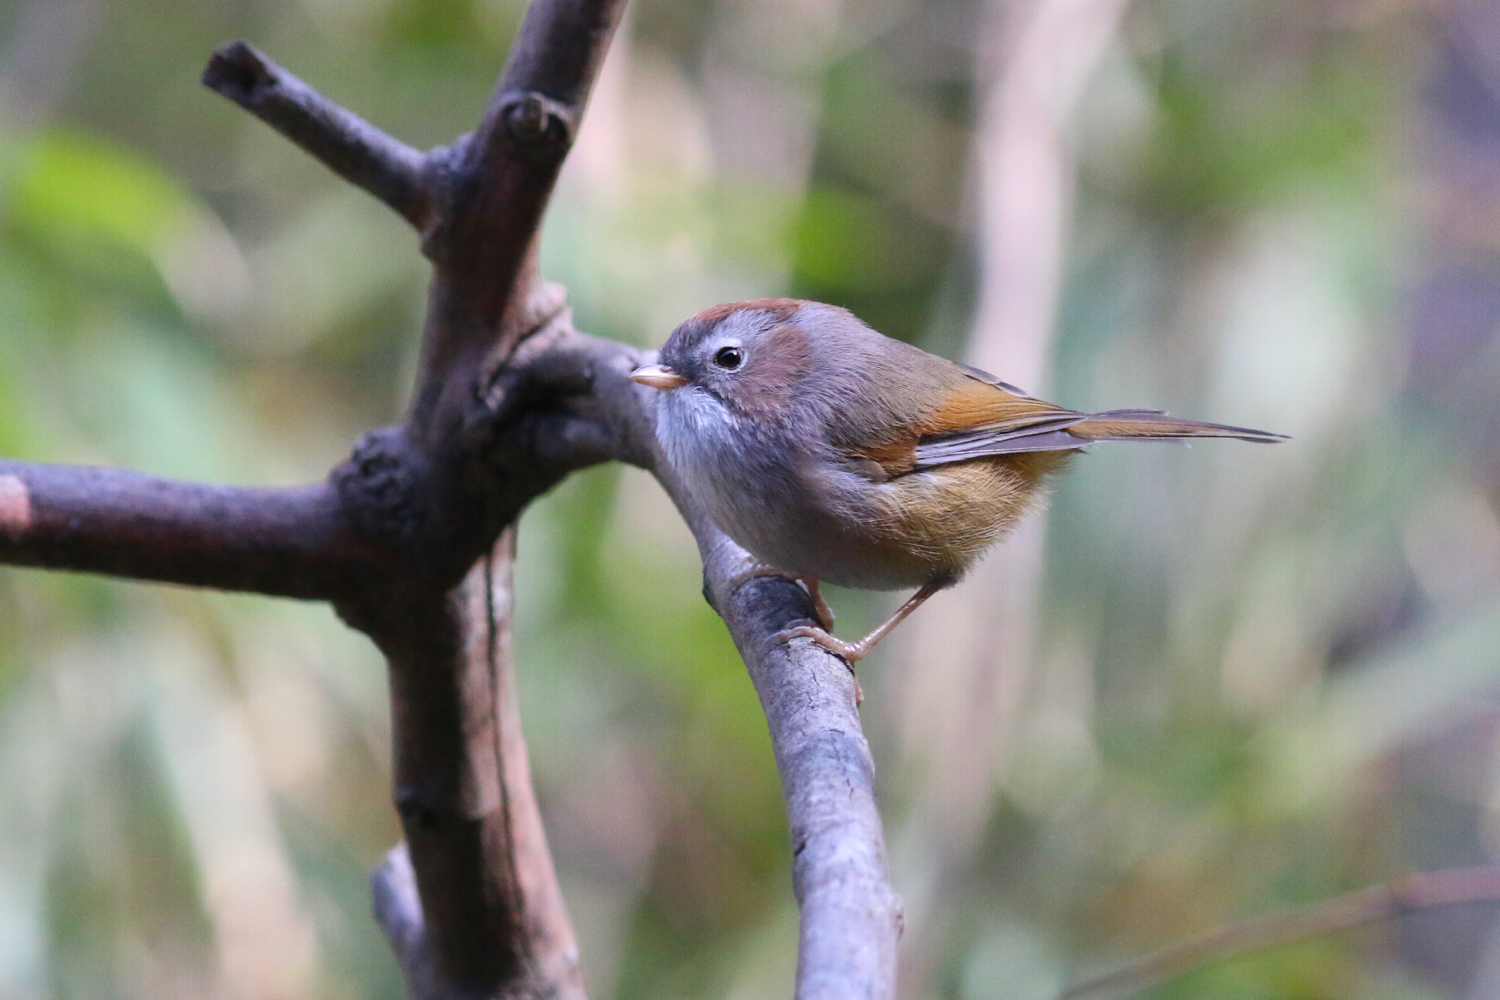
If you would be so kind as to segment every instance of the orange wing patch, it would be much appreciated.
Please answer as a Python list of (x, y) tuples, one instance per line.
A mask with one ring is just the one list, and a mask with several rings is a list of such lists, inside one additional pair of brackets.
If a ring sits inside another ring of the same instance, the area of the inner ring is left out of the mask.
[(1001, 431), (1012, 430), (1070, 415), (1074, 412), (1052, 403), (1030, 397), (1015, 395), (989, 383), (966, 377), (948, 393), (941, 404), (929, 417), (921, 429), (922, 436), (983, 429)]
[(889, 442), (863, 449), (859, 454), (879, 465), (888, 479), (913, 471), (918, 464), (917, 447), (921, 440), (929, 436), (971, 431), (1003, 433), (1073, 415), (1074, 412), (1045, 401), (1011, 393), (995, 385), (965, 376), (949, 391), (938, 408), (909, 433)]

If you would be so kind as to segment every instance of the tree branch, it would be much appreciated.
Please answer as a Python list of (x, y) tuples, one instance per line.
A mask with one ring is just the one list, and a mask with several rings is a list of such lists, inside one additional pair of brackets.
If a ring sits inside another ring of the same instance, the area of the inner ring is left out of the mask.
[(505, 362), (521, 341), (562, 304), (539, 281), (536, 240), (544, 211), (564, 159), (574, 141), (586, 98), (624, 8), (624, 0), (536, 0), (528, 10), (501, 81), (478, 129), (468, 141), (457, 144), (445, 212), (423, 246), (435, 265), (420, 367), (407, 425), (425, 448), (440, 449), (464, 426), (473, 410), (472, 390), (482, 376)]
[(388, 558), (353, 529), (336, 494), (326, 483), (282, 489), (228, 487), (179, 482), (113, 469), (0, 461), (0, 563), (99, 573), (155, 581), (307, 599), (329, 599), (351, 595), (373, 577), (389, 570)]
[(513, 533), (507, 533), (458, 587), (448, 591), (390, 589), (369, 603), (339, 606), (347, 621), (374, 637), (389, 661), (392, 698), (395, 800), (407, 838), (407, 851), (422, 903), (418, 910), (401, 890), (402, 870), (389, 862), (376, 877), (389, 883), (385, 907), (377, 911), (407, 974), (409, 990), (417, 998), (437, 984), (436, 997), (539, 997), (580, 1000), (584, 995), (575, 940), (557, 885), (532, 785), (514, 688), (510, 622), (513, 603), (510, 578)]
[[(524, 506), (576, 466), (572, 448), (539, 447), (560, 433), (594, 461), (605, 457), (586, 431), (592, 424), (509, 399), (503, 373), (516, 347), (531, 336), (545, 341), (565, 306), (559, 290), (539, 282), (535, 253), (536, 232), (623, 0), (535, 0), (528, 10), (506, 74), (475, 135), (423, 159), (326, 101), (244, 45), (216, 53), (204, 81), (261, 116), (340, 173), (391, 203), (423, 231), (423, 250), (434, 263), (420, 368), (410, 411), (402, 425), (368, 434), (332, 479), (338, 498), (361, 534), (397, 556), (398, 567), (335, 606), (346, 621), (370, 635), (387, 656), (392, 694), (395, 794), (420, 907), (383, 907), (414, 997), (582, 998), (583, 992), (572, 930), (556, 884), (531, 783), (511, 679), (509, 527)], [(388, 892), (386, 903), (411, 897)]]
[(853, 997), (881, 1000), (895, 996), (897, 946), (902, 930), (901, 903), (886, 879), (884, 839), (874, 791), (874, 764), (856, 712), (856, 682), (848, 664), (806, 639), (785, 644), (770, 637), (787, 627), (814, 622), (811, 599), (800, 586), (782, 577), (743, 577), (752, 557), (710, 525), (695, 532), (705, 556), (706, 589), (723, 617), (748, 668), (766, 716), (787, 806), (793, 852), (793, 886), (801, 911), (796, 1000), (842, 1000)]
[(341, 177), (375, 196), (409, 221), (420, 232), (426, 232), (433, 221), (436, 204), (428, 157), (390, 136), (331, 101), (242, 40), (226, 44), (214, 52), (201, 77), (204, 85), (253, 113)]
[(1282, 913), (1215, 928), (1115, 970), (1069, 987), (1059, 995), (1059, 1000), (1110, 1000), (1127, 997), (1189, 970), (1226, 959), (1377, 922), (1394, 919), (1422, 910), (1481, 903), (1500, 904), (1500, 866), (1483, 866), (1414, 874), (1395, 882), (1373, 886)]

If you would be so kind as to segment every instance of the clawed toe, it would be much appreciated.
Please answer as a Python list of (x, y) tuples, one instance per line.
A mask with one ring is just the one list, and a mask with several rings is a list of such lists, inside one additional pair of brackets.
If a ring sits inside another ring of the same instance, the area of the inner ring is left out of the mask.
[(824, 629), (814, 626), (798, 626), (778, 632), (772, 637), (774, 641), (787, 642), (794, 638), (809, 638), (825, 649), (844, 659), (851, 665), (864, 657), (868, 650), (863, 643), (851, 643), (838, 639)]
[(869, 651), (864, 642), (850, 643), (838, 639), (825, 630), (814, 626), (796, 626), (776, 633), (772, 637), (773, 641), (785, 643), (795, 638), (809, 638), (822, 647), (843, 659), (854, 681), (855, 705), (863, 705), (864, 695), (853, 665)]
[(853, 673), (853, 663), (862, 659), (897, 625), (926, 600), (952, 581), (946, 578), (934, 579), (920, 589), (883, 623), (858, 642), (851, 643), (840, 640), (831, 635), (826, 626), (831, 624), (831, 616), (817, 592), (816, 581), (806, 577), (800, 577), (819, 608), (820, 617), (827, 611), (828, 619), (823, 628), (808, 625), (798, 626), (776, 633), (773, 639), (784, 643), (795, 638), (809, 638), (827, 650), (844, 659)]

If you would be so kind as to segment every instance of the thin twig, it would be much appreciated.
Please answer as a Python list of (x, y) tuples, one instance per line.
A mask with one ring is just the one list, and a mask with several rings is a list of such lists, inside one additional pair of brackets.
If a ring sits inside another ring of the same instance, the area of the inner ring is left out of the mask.
[(433, 186), (427, 175), (427, 157), (331, 101), (242, 40), (226, 44), (214, 52), (202, 75), (203, 84), (254, 114), (345, 179), (367, 191), (407, 219), (420, 232), (425, 232), (434, 219), (435, 201)]
[(1500, 903), (1500, 866), (1482, 866), (1413, 874), (1394, 882), (1365, 888), (1292, 910), (1210, 930), (1110, 972), (1073, 985), (1060, 994), (1059, 1000), (1109, 1000), (1127, 997), (1188, 970), (1241, 955), (1386, 920), (1395, 919), (1417, 911), (1461, 905)]
[(404, 972), (408, 987), (409, 1000), (442, 1000), (442, 991), (432, 966), (432, 951), (427, 940), (426, 928), (414, 871), (406, 843), (402, 843), (391, 849), (384, 860), (370, 876), (374, 915)]

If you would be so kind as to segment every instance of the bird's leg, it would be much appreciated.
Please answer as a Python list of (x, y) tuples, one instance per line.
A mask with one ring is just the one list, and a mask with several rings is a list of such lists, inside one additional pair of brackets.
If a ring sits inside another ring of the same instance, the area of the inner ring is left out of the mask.
[(831, 630), (836, 619), (834, 613), (819, 592), (819, 580), (810, 576), (789, 574), (767, 563), (756, 561), (748, 563), (727, 582), (727, 589), (731, 592), (750, 580), (759, 577), (787, 577), (800, 583), (812, 599), (819, 620), (825, 630)]
[(816, 578), (809, 576), (799, 576), (797, 578), (807, 590), (814, 603), (815, 609), (823, 629), (827, 631), (832, 629), (835, 619), (834, 613), (821, 595), (819, 589), (819, 582)]
[(951, 583), (949, 579), (939, 578), (926, 584), (904, 603), (884, 622), (859, 641), (851, 643), (837, 639), (825, 629), (812, 626), (798, 626), (776, 633), (772, 639), (784, 642), (797, 637), (806, 637), (847, 661), (852, 669), (854, 663), (863, 658), (891, 631), (931, 596)]

